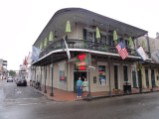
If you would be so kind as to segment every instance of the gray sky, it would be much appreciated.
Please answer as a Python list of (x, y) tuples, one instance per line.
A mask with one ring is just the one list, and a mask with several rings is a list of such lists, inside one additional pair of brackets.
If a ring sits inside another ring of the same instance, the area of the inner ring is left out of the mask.
[(24, 59), (32, 49), (32, 45), (55, 12), (60, 9), (70, 7), (78, 7), (90, 10), (108, 17), (121, 21), (140, 28), (148, 31), (150, 37), (155, 37), (157, 31), (159, 33), (159, 16), (157, 12), (159, 12), (159, 0), (98, 0), (95, 2), (92, 0), (56, 0), (58, 1), (52, 0), (0, 0), (0, 58), (8, 60), (8, 69), (13, 69), (18, 70), (20, 64), (22, 64)]

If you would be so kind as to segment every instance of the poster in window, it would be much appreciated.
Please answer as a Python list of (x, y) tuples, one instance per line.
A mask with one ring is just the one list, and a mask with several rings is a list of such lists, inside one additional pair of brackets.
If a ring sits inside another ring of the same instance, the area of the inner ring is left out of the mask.
[(64, 71), (60, 71), (59, 73), (60, 81), (65, 81)]
[(106, 66), (101, 66), (103, 65), (99, 66), (98, 67), (98, 71), (99, 81), (101, 86), (105, 86), (106, 84)]

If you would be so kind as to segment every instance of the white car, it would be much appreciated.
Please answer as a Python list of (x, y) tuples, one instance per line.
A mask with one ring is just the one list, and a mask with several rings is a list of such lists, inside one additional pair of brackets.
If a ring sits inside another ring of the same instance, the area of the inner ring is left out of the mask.
[(13, 82), (13, 78), (12, 77), (8, 77), (7, 80), (7, 82)]

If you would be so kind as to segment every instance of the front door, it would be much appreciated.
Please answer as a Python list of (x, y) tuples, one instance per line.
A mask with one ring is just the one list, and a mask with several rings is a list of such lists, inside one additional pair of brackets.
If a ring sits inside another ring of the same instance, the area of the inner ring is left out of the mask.
[(148, 73), (148, 69), (145, 69), (145, 74), (146, 82), (146, 86), (149, 87), (149, 82)]
[(84, 77), (87, 78), (87, 72), (85, 71), (75, 71), (74, 74), (74, 92), (76, 92), (76, 81), (77, 81), (80, 76), (83, 82), (84, 81)]
[(155, 78), (154, 69), (152, 69), (151, 72), (151, 78), (152, 84), (152, 88), (156, 86), (155, 83)]
[(137, 86), (136, 75), (136, 71), (132, 71), (132, 75), (133, 83), (133, 87), (136, 88)]
[(118, 66), (114, 66), (114, 83), (115, 89), (118, 89)]
[(128, 82), (128, 70), (127, 66), (124, 66), (124, 81), (127, 82)]

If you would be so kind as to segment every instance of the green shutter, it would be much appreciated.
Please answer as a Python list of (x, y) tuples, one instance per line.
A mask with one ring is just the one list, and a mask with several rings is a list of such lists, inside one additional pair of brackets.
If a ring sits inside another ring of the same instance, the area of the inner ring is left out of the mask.
[(100, 39), (101, 37), (100, 31), (98, 27), (96, 27), (96, 39)]
[(52, 31), (50, 31), (49, 37), (49, 41), (53, 41), (54, 36)]
[(129, 42), (129, 46), (130, 48), (134, 48), (134, 45), (131, 37), (129, 37), (128, 42)]
[(66, 33), (70, 33), (71, 31), (71, 24), (69, 20), (67, 21), (66, 22), (66, 26), (65, 31)]

